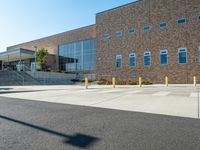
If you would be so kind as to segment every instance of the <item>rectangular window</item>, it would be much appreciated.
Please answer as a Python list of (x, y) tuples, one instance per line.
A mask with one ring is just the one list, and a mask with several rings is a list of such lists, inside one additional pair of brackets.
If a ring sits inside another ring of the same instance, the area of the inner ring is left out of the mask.
[(147, 67), (151, 65), (151, 52), (150, 51), (146, 51), (145, 53), (144, 51), (144, 66)]
[(180, 18), (182, 19), (177, 20), (177, 23), (180, 25), (186, 24), (186, 19), (184, 18)]
[(198, 48), (198, 59), (200, 63), (200, 45)]
[(178, 60), (179, 64), (186, 64), (187, 62), (187, 49), (185, 48), (179, 48), (178, 51)]
[(117, 37), (121, 37), (122, 36), (122, 32), (120, 31), (119, 31), (115, 33), (116, 38)]
[(131, 34), (135, 33), (136, 29), (135, 31), (135, 28), (131, 28), (130, 30), (129, 28), (129, 33)]
[(147, 31), (151, 30), (152, 27), (150, 26), (144, 26), (143, 31)]
[(117, 68), (121, 68), (122, 66), (122, 55), (117, 55), (116, 58), (116, 66)]
[(160, 29), (164, 29), (167, 28), (167, 23), (160, 23)]
[(105, 40), (109, 39), (110, 37), (109, 33), (104, 33), (103, 38)]
[(200, 23), (200, 16), (198, 16), (197, 19)]
[(135, 53), (130, 53), (129, 56), (129, 66), (131, 67), (135, 67), (136, 65), (136, 58)]
[(163, 65), (167, 65), (168, 63), (168, 50), (161, 50), (160, 53), (160, 64)]

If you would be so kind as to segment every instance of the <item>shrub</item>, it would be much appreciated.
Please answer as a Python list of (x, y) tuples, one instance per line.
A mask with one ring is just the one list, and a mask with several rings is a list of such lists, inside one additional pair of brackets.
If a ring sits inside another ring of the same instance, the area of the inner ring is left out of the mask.
[[(139, 85), (139, 81), (135, 80), (137, 81), (133, 80), (116, 80), (116, 85)], [(97, 81), (97, 84), (100, 85), (112, 85), (112, 81), (107, 79), (101, 79)], [(151, 85), (152, 83), (146, 80), (145, 80), (141, 82), (143, 83), (141, 84), (146, 85)]]
[(36, 69), (36, 71), (42, 71), (42, 69)]
[(149, 81), (142, 81), (142, 84), (145, 85), (151, 85), (154, 84)]
[(97, 84), (100, 85), (105, 85), (105, 82), (103, 81), (97, 81)]
[(70, 81), (75, 82), (80, 82), (80, 80), (78, 79), (73, 79)]
[(139, 84), (138, 81), (129, 80), (128, 83), (128, 85), (138, 85)]
[[(88, 79), (88, 83), (95, 82), (97, 80), (93, 79)], [(81, 82), (85, 83), (85, 79), (81, 79)]]
[(105, 79), (101, 79), (97, 81), (97, 84), (100, 85), (111, 85), (112, 83), (112, 81)]

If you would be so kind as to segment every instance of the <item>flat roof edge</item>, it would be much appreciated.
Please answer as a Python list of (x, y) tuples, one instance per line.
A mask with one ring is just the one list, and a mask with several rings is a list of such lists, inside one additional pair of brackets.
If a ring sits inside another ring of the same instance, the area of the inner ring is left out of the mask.
[(109, 9), (95, 14), (97, 15), (101, 14), (111, 11), (124, 7), (131, 5), (133, 5), (140, 2), (145, 1), (143, 0), (136, 0), (136, 1), (125, 4), (120, 6)]
[(45, 39), (60, 35), (61, 34), (63, 34), (73, 32), (80, 30), (89, 28), (93, 26), (96, 26), (96, 24), (90, 24), (92, 25), (85, 26), (78, 28), (74, 29), (59, 33), (44, 37), (36, 39), (37, 40), (32, 40), (27, 42), (23, 42), (15, 45), (9, 46), (6, 48), (8, 51), (9, 48), (24, 44), (34, 42), (36, 41)]

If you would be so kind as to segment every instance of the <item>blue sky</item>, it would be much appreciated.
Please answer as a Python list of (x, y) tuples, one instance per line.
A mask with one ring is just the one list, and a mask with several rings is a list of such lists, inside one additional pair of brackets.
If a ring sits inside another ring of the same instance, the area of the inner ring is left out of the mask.
[(95, 23), (95, 14), (102, 11), (115, 7), (128, 3), (135, 1), (136, 0), (0, 0), (0, 51), (6, 50), (6, 47), (9, 46), (36, 39), (77, 28)]

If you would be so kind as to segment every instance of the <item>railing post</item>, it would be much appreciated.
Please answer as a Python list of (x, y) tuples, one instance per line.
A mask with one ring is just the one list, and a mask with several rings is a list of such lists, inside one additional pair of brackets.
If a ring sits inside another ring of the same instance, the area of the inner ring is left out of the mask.
[(88, 78), (85, 78), (85, 89), (88, 89)]
[(22, 84), (24, 87), (24, 76), (23, 79), (23, 84)]
[(196, 76), (193, 76), (193, 86), (196, 87), (197, 85)]
[(114, 89), (116, 86), (115, 87), (116, 84), (116, 80), (114, 76), (112, 79), (112, 84)]
[(139, 86), (142, 87), (142, 77), (139, 77)]
[(167, 76), (165, 78), (165, 84), (168, 88), (169, 84), (169, 80)]

